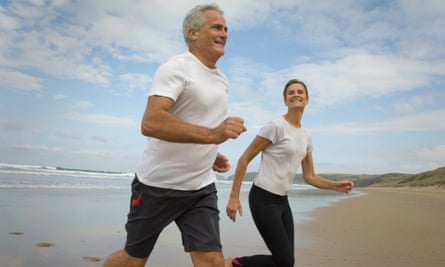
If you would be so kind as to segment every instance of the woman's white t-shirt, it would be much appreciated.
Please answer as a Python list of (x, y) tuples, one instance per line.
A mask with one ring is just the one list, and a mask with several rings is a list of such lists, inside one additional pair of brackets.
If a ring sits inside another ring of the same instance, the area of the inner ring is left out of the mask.
[(261, 158), (260, 168), (254, 179), (254, 184), (272, 193), (280, 195), (287, 195), (291, 188), (295, 178), (298, 168), (308, 152), (312, 151), (312, 141), (310, 133), (304, 128), (297, 128), (291, 125), (282, 116), (274, 120), (264, 127), (260, 129), (258, 135), (271, 141), (273, 143), (262, 151)]
[[(192, 53), (186, 53), (176, 56), (161, 65), (155, 74), (151, 86), (150, 95), (164, 96), (170, 98), (175, 102), (170, 112), (181, 120), (190, 124), (214, 128), (223, 122), (227, 112), (228, 82), (225, 76), (218, 69), (211, 69), (202, 64)], [(155, 138), (149, 136), (142, 160), (137, 169), (136, 174), (141, 182), (150, 186), (180, 190), (196, 190), (204, 187), (216, 181), (216, 177), (212, 167), (218, 152), (218, 146), (213, 144), (198, 144), (169, 142)]]

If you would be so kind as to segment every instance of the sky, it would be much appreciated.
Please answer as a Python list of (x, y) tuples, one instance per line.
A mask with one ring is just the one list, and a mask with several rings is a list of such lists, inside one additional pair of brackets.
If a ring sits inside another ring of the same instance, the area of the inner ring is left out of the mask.
[[(343, 0), (335, 1), (313, 0), (211, 0), (223, 9), (229, 31), (225, 54), (216, 64), (229, 80), (229, 115), (243, 117), (248, 131), (237, 139), (220, 144), (220, 151), (230, 159), (233, 173), (237, 160), (261, 127), (286, 112), (282, 97), (283, 85), (290, 79), (297, 78), (307, 83), (310, 99), (301, 124), (311, 132), (314, 148), (313, 154), (316, 173), (352, 173), (381, 174), (390, 172), (417, 173), (445, 166), (445, 0)], [(189, 9), (205, 2), (190, 0), (177, 1), (169, 0), (124, 1), (118, 0), (19, 0), (0, 2), (0, 162), (4, 163), (115, 171), (134, 172), (145, 149), (146, 139), (140, 132), (140, 123), (146, 104), (152, 78), (160, 63), (187, 50), (182, 34), (182, 20)], [(249, 166), (249, 171), (257, 171), (260, 155)]]

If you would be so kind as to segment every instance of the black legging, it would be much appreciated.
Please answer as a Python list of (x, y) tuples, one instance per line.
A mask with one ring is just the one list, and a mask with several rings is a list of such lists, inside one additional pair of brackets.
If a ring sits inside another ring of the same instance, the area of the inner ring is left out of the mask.
[(254, 185), (253, 185), (249, 194), (249, 204), (252, 215), (257, 228), (270, 251), (272, 255), (255, 255), (236, 258), (245, 267), (294, 267), (294, 226), (292, 214), (287, 196), (282, 196), (271, 193)]

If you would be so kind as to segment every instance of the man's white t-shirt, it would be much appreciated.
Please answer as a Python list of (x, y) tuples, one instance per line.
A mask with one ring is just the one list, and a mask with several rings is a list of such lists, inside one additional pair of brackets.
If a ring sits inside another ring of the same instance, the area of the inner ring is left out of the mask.
[(297, 128), (291, 125), (281, 116), (259, 130), (258, 135), (271, 141), (273, 143), (262, 151), (261, 158), (260, 168), (254, 179), (254, 184), (272, 193), (280, 195), (287, 195), (291, 189), (293, 183), (298, 169), (302, 161), (308, 152), (312, 151), (312, 140), (309, 132), (303, 128)]
[[(150, 95), (164, 96), (170, 98), (175, 102), (170, 112), (181, 120), (190, 124), (214, 128), (223, 122), (227, 112), (228, 82), (225, 76), (218, 69), (211, 69), (202, 64), (193, 54), (187, 52), (172, 58), (161, 65), (155, 74), (151, 86)], [(208, 144), (174, 143), (150, 137), (149, 136), (142, 160), (137, 169), (136, 174), (141, 182), (150, 186), (180, 190), (195, 190), (200, 189), (216, 181), (216, 177), (212, 167), (218, 152), (218, 145)]]

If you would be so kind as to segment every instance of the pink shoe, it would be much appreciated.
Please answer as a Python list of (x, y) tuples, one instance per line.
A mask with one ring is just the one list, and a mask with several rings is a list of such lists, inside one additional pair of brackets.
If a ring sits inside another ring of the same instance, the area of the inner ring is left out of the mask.
[(240, 267), (244, 265), (240, 263), (236, 258), (232, 258), (232, 266), (235, 267)]

